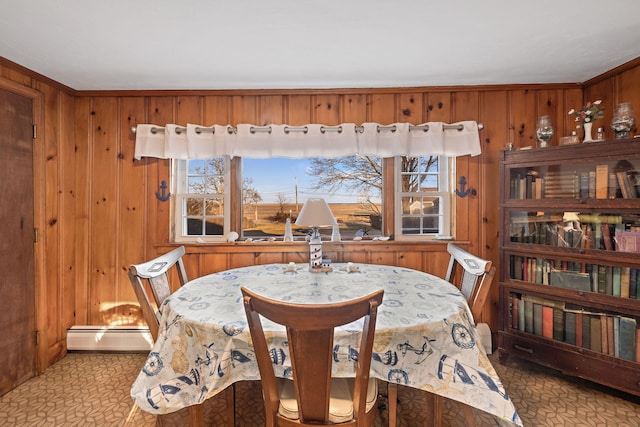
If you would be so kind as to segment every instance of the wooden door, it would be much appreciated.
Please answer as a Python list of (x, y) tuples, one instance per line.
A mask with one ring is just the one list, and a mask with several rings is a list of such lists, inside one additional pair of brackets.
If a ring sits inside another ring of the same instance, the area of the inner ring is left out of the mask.
[(33, 120), (32, 99), (4, 90), (0, 89), (0, 179), (2, 183), (0, 195), (0, 261), (2, 265), (0, 272), (0, 326), (2, 330), (0, 341), (0, 396), (35, 375), (36, 358), (35, 329), (34, 225), (33, 137)]

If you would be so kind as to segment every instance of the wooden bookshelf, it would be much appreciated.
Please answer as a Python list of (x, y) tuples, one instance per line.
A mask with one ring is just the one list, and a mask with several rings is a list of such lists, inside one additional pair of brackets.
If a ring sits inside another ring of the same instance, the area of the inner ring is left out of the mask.
[(498, 348), (501, 359), (513, 355), (635, 395), (640, 395), (640, 185), (640, 139), (629, 139), (565, 146), (502, 152), (500, 172), (500, 225), (500, 312)]

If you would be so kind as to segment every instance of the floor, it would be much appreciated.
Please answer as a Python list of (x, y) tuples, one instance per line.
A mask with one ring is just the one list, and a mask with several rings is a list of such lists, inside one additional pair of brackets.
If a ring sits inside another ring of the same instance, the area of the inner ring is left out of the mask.
[[(44, 374), (28, 381), (0, 398), (0, 426), (141, 426), (179, 426), (187, 424), (186, 411), (157, 417), (142, 411), (133, 404), (129, 394), (129, 389), (147, 355), (138, 353), (115, 354), (75, 352), (46, 370)], [(545, 427), (558, 426), (640, 426), (640, 398), (623, 394), (585, 381), (572, 379), (545, 368), (512, 358), (505, 364), (499, 363), (494, 353), (491, 360), (518, 410), (525, 426)], [(426, 393), (402, 387), (399, 392), (399, 426), (427, 426), (431, 411), (431, 400)], [(262, 426), (261, 399), (259, 382), (237, 383), (237, 426)], [(224, 400), (216, 396), (205, 403), (205, 418), (211, 426), (224, 426)], [(455, 402), (445, 401), (442, 426), (465, 426), (459, 405)], [(499, 425), (489, 415), (476, 411), (477, 426), (494, 426)], [(381, 409), (375, 426), (384, 426), (386, 422), (385, 400), (381, 398)]]

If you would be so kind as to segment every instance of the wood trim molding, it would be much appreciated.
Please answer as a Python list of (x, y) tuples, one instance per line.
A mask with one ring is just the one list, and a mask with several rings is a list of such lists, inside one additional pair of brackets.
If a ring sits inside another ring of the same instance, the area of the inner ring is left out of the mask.
[(146, 96), (155, 97), (166, 96), (170, 97), (179, 96), (275, 96), (298, 95), (351, 95), (374, 94), (395, 94), (425, 92), (431, 93), (452, 92), (494, 91), (515, 90), (538, 90), (573, 89), (582, 87), (580, 83), (557, 83), (553, 84), (517, 84), (462, 86), (409, 87), (359, 88), (306, 89), (230, 89), (208, 90), (114, 90), (76, 91), (75, 95), (79, 97), (119, 97)]
[(583, 83), (583, 89), (590, 86), (611, 78), (618, 76), (624, 72), (636, 67), (640, 66), (640, 57), (638, 57), (621, 65), (588, 80)]
[(0, 56), (0, 65), (5, 67), (10, 68), (36, 80), (49, 85), (55, 88), (63, 91), (70, 95), (76, 95), (76, 91), (73, 89), (65, 85), (50, 78), (18, 64), (7, 59), (7, 58)]

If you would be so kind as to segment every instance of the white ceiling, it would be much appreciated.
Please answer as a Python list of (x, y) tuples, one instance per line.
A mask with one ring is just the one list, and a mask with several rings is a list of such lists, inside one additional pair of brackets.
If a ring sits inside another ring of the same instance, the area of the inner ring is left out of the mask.
[(77, 90), (344, 88), (582, 82), (640, 56), (640, 0), (545, 0), (529, 1), (507, 0), (224, 0), (63, 0), (0, 0), (0, 55)]

